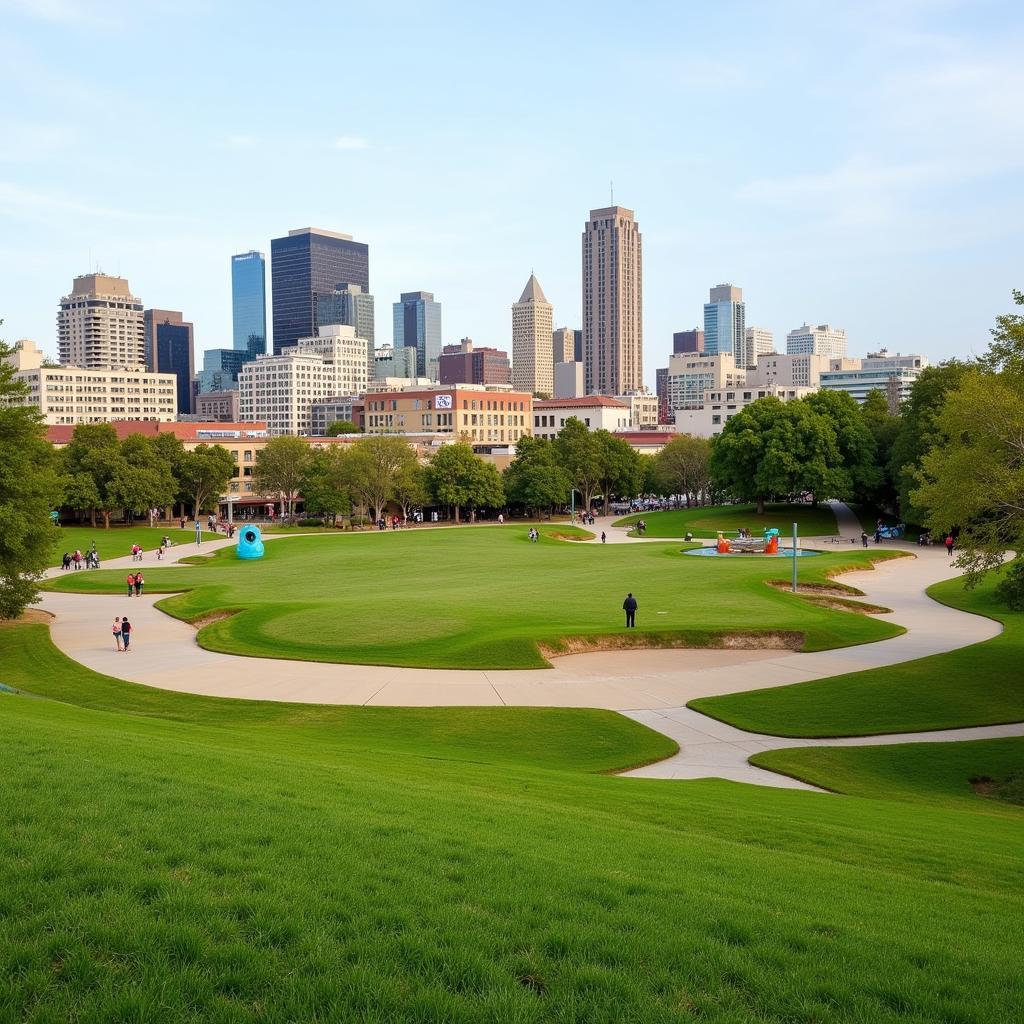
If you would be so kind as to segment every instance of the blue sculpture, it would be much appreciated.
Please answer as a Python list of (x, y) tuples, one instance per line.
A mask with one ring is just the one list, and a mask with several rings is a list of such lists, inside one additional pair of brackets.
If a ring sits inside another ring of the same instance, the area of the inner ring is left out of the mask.
[(248, 524), (241, 529), (237, 546), (237, 557), (244, 559), (254, 559), (261, 558), (264, 554), (264, 546), (259, 528)]

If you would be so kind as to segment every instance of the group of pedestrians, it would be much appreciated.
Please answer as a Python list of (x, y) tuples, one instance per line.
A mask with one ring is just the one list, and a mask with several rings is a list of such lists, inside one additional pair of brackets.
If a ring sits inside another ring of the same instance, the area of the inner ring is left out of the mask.
[(86, 569), (92, 568), (99, 569), (100, 565), (95, 543), (84, 556), (78, 548), (73, 553), (65, 552), (62, 557), (61, 567), (63, 571)]
[(539, 532), (535, 527), (531, 527), (529, 531), (529, 539), (532, 543), (536, 543), (539, 538)]
[(126, 577), (127, 591), (127, 596), (142, 596), (143, 589), (145, 581), (141, 570), (136, 573), (131, 573)]
[(117, 651), (128, 651), (133, 628), (127, 617), (114, 617), (112, 631), (116, 646)]

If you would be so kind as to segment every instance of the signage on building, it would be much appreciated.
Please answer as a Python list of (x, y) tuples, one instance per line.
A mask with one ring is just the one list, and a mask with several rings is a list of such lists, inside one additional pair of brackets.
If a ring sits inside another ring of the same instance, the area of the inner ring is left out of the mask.
[(452, 409), (452, 395), (435, 395), (434, 405), (435, 409)]

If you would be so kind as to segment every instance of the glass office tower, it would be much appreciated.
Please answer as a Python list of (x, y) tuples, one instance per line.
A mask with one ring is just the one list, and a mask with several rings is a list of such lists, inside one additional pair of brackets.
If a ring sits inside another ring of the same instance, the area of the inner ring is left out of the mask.
[(338, 324), (355, 327), (356, 336), (367, 340), (373, 347), (375, 340), (374, 297), (364, 292), (358, 284), (340, 283), (331, 293), (316, 295), (316, 312), (315, 323), (316, 327)]
[(348, 235), (311, 228), (291, 230), (287, 236), (271, 241), (273, 332), (273, 351), (278, 354), (285, 347), (295, 345), (299, 338), (316, 336), (316, 295), (331, 294), (340, 283), (347, 282), (358, 285), (365, 292), (369, 293), (368, 245), (354, 241)]
[(266, 352), (266, 306), (265, 259), (262, 253), (255, 251), (231, 256), (233, 331), (233, 349), (246, 352), (252, 357)]
[(403, 347), (415, 348), (417, 352), (416, 365), (416, 375), (436, 379), (439, 359), (442, 347), (441, 304), (435, 301), (432, 293), (420, 292), (401, 293), (399, 302), (393, 304), (393, 343), (396, 350)]
[(162, 373), (173, 373), (176, 377), (176, 405), (178, 414), (189, 414), (192, 409), (192, 379), (194, 368), (194, 344), (193, 323), (184, 321), (181, 311), (154, 309), (147, 309), (143, 316), (146, 365), (149, 370)]
[(253, 358), (247, 351), (232, 349), (211, 349), (204, 352), (204, 366), (196, 375), (198, 393), (207, 393), (212, 391), (231, 390), (238, 388), (238, 377), (241, 367)]
[(729, 284), (720, 284), (710, 289), (710, 301), (704, 305), (704, 353), (708, 355), (726, 354), (734, 356), (737, 366), (744, 366), (745, 338), (745, 304), (742, 299), (742, 289)]

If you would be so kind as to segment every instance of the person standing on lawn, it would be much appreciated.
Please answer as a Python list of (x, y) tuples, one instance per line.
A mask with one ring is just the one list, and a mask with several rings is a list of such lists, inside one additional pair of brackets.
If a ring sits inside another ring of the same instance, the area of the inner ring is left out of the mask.
[(626, 628), (635, 628), (635, 617), (638, 606), (638, 603), (630, 591), (624, 601), (622, 607), (625, 612), (626, 618)]
[(135, 596), (141, 597), (145, 580), (144, 582), (143, 572), (140, 571), (135, 574)]
[(127, 594), (129, 597), (133, 596), (135, 585), (135, 575), (130, 573), (126, 579), (127, 590)]

